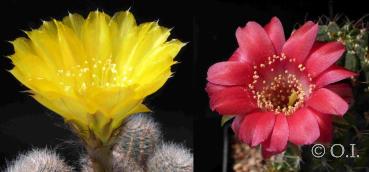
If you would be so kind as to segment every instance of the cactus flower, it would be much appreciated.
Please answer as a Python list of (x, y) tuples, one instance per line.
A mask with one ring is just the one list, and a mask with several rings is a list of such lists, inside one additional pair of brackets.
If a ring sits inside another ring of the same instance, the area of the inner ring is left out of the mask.
[(316, 141), (330, 141), (332, 136), (332, 115), (342, 116), (347, 112), (351, 89), (349, 85), (337, 82), (356, 75), (355, 73), (340, 67), (334, 64), (345, 51), (345, 47), (339, 42), (330, 42), (324, 43), (316, 41), (318, 25), (309, 21), (291, 34), (287, 41), (285, 37), (283, 27), (278, 18), (273, 17), (269, 23), (263, 27), (255, 22), (248, 22), (245, 27), (237, 29), (236, 36), (239, 47), (227, 61), (217, 63), (209, 68), (207, 77), (208, 83), (206, 89), (210, 98), (210, 108), (223, 115), (235, 115), (232, 125), (232, 128), (239, 139), (252, 147), (262, 145), (264, 157), (283, 152), (286, 148), (288, 142), (298, 145), (311, 144)]
[[(150, 111), (143, 103), (145, 97), (157, 91), (168, 79), (172, 75), (171, 66), (176, 63), (174, 58), (185, 43), (175, 39), (167, 41), (170, 34), (170, 29), (161, 26), (156, 22), (149, 22), (137, 25), (134, 16), (128, 11), (118, 12), (112, 17), (102, 12), (94, 11), (85, 18), (77, 14), (70, 14), (61, 20), (44, 21), (40, 28), (25, 32), (29, 38), (20, 37), (12, 42), (15, 52), (10, 58), (15, 66), (10, 72), (23, 84), (30, 89), (32, 96), (40, 103), (63, 117), (77, 132), (90, 146), (103, 145), (110, 142), (115, 130), (119, 128), (126, 117), (134, 113)], [(91, 138), (98, 142), (91, 144)]]

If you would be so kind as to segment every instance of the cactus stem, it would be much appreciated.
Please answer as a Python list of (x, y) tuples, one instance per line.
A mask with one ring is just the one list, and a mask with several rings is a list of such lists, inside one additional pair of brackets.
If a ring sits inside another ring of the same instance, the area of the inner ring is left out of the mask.
[(91, 160), (92, 166), (94, 172), (111, 172), (113, 171), (112, 166), (112, 147), (110, 146), (102, 146), (104, 147), (91, 148), (87, 148), (87, 151), (89, 156)]

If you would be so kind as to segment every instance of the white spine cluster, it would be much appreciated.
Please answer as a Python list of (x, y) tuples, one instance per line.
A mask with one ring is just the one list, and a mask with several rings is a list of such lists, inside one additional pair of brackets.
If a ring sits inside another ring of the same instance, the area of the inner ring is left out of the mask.
[(51, 150), (47, 149), (34, 149), (24, 154), (19, 155), (17, 159), (9, 163), (7, 168), (4, 172), (72, 172), (73, 168), (67, 165), (60, 157), (57, 153)]
[(151, 172), (192, 172), (193, 170), (193, 156), (191, 152), (187, 149), (180, 145), (163, 143), (156, 150), (152, 157), (149, 159), (148, 164), (148, 171)]

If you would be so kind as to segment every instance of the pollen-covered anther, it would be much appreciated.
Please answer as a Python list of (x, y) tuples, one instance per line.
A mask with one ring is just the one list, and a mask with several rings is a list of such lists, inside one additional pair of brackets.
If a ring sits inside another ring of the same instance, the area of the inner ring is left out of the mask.
[(305, 70), (305, 65), (304, 67), (301, 63), (300, 65), (299, 63), (298, 68), (301, 72)]
[(254, 87), (252, 84), (249, 84), (248, 87), (252, 90)]

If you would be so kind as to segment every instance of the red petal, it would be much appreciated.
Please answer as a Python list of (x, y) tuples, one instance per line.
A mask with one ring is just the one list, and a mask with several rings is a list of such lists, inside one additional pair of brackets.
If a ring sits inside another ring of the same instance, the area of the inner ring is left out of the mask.
[(244, 142), (248, 144), (253, 147), (257, 145), (266, 140), (269, 136), (273, 128), (275, 120), (275, 114), (272, 112), (254, 112), (247, 115), (246, 115), (241, 124), (239, 132), (240, 139)]
[(266, 149), (267, 151), (276, 152), (281, 152), (285, 150), (287, 145), (289, 134), (289, 129), (287, 120), (285, 115), (281, 114), (280, 114), (276, 116), (274, 127), (272, 132), (268, 140), (264, 143), (263, 144), (263, 149)]
[(238, 28), (236, 32), (236, 35), (239, 46), (243, 55), (251, 59), (253, 64), (258, 64), (263, 62), (267, 59), (266, 58), (275, 54), (273, 44), (265, 30), (258, 23), (254, 22), (248, 22), (244, 28)]
[(320, 136), (318, 139), (318, 141), (325, 143), (330, 143), (332, 140), (332, 135), (333, 131), (332, 124), (332, 116), (327, 114), (323, 114), (318, 112), (315, 112), (315, 116), (318, 123), (320, 132)]
[(240, 125), (243, 120), (245, 116), (246, 115), (240, 115), (236, 116), (233, 120), (232, 124), (232, 128), (235, 134), (235, 136), (239, 137), (239, 131)]
[(236, 50), (229, 59), (229, 61), (236, 61), (245, 63), (252, 64), (251, 61), (253, 60), (251, 60), (244, 55), (242, 53), (240, 48), (237, 48)]
[(211, 96), (215, 93), (219, 92), (226, 88), (230, 88), (229, 87), (215, 84), (208, 82), (206, 86), (205, 91), (209, 94), (207, 95)]
[(321, 74), (321, 75), (314, 79), (316, 81), (314, 81), (317, 88), (320, 88), (326, 86), (326, 85), (334, 83), (350, 77), (356, 76), (358, 74), (344, 68), (336, 66), (332, 66)]
[(230, 88), (226, 88), (219, 92), (215, 92), (211, 95), (209, 95), (210, 99), (210, 106), (212, 110), (214, 110), (223, 115), (242, 115), (251, 111), (258, 107), (257, 106), (254, 99), (250, 96), (250, 93), (245, 89), (247, 88), (239, 87), (228, 87)]
[[(312, 53), (316, 51), (318, 49), (323, 45), (327, 43), (325, 42), (321, 42), (318, 41), (314, 42), (314, 43), (311, 50), (310, 49), (310, 53)], [(310, 56), (309, 54), (308, 58)]]
[(282, 50), (282, 48), (285, 42), (285, 37), (283, 28), (282, 24), (278, 18), (277, 17), (273, 17), (271, 20), (264, 28), (272, 42), (275, 50), (277, 54), (280, 54)]
[(328, 89), (324, 88), (321, 88), (313, 92), (310, 98), (306, 101), (306, 105), (307, 105), (320, 112), (328, 114), (333, 114), (337, 115), (342, 116), (346, 113), (348, 109), (348, 105), (346, 101), (336, 94)]
[(310, 52), (311, 49), (315, 41), (318, 29), (318, 25), (310, 21), (308, 21), (291, 35), (291, 36), (286, 42), (283, 47), (282, 51), (287, 57), (288, 58), (295, 58), (297, 64), (302, 64)]
[(352, 90), (351, 86), (348, 84), (342, 83), (339, 83), (335, 84), (329, 85), (324, 88), (326, 88), (332, 91), (341, 97), (348, 103), (350, 103), (353, 97)]
[(314, 112), (307, 108), (301, 108), (291, 115), (287, 117), (288, 124), (289, 128), (289, 141), (297, 145), (311, 144), (316, 141), (317, 138), (319, 138), (319, 128)]
[(247, 63), (243, 63), (231, 61), (226, 61), (228, 62), (220, 62), (213, 65), (209, 68), (207, 75), (207, 80), (215, 84), (224, 85), (246, 85), (246, 84), (251, 82), (252, 77), (251, 79), (252, 70)]
[(277, 154), (279, 153), (267, 151), (266, 148), (265, 150), (263, 146), (262, 148), (262, 153), (263, 159), (267, 159), (271, 157), (272, 155)]
[(313, 52), (312, 53), (308, 58), (305, 63), (306, 69), (309, 74), (314, 78), (333, 64), (341, 57), (345, 50), (345, 47), (339, 42), (330, 42), (322, 45)]

